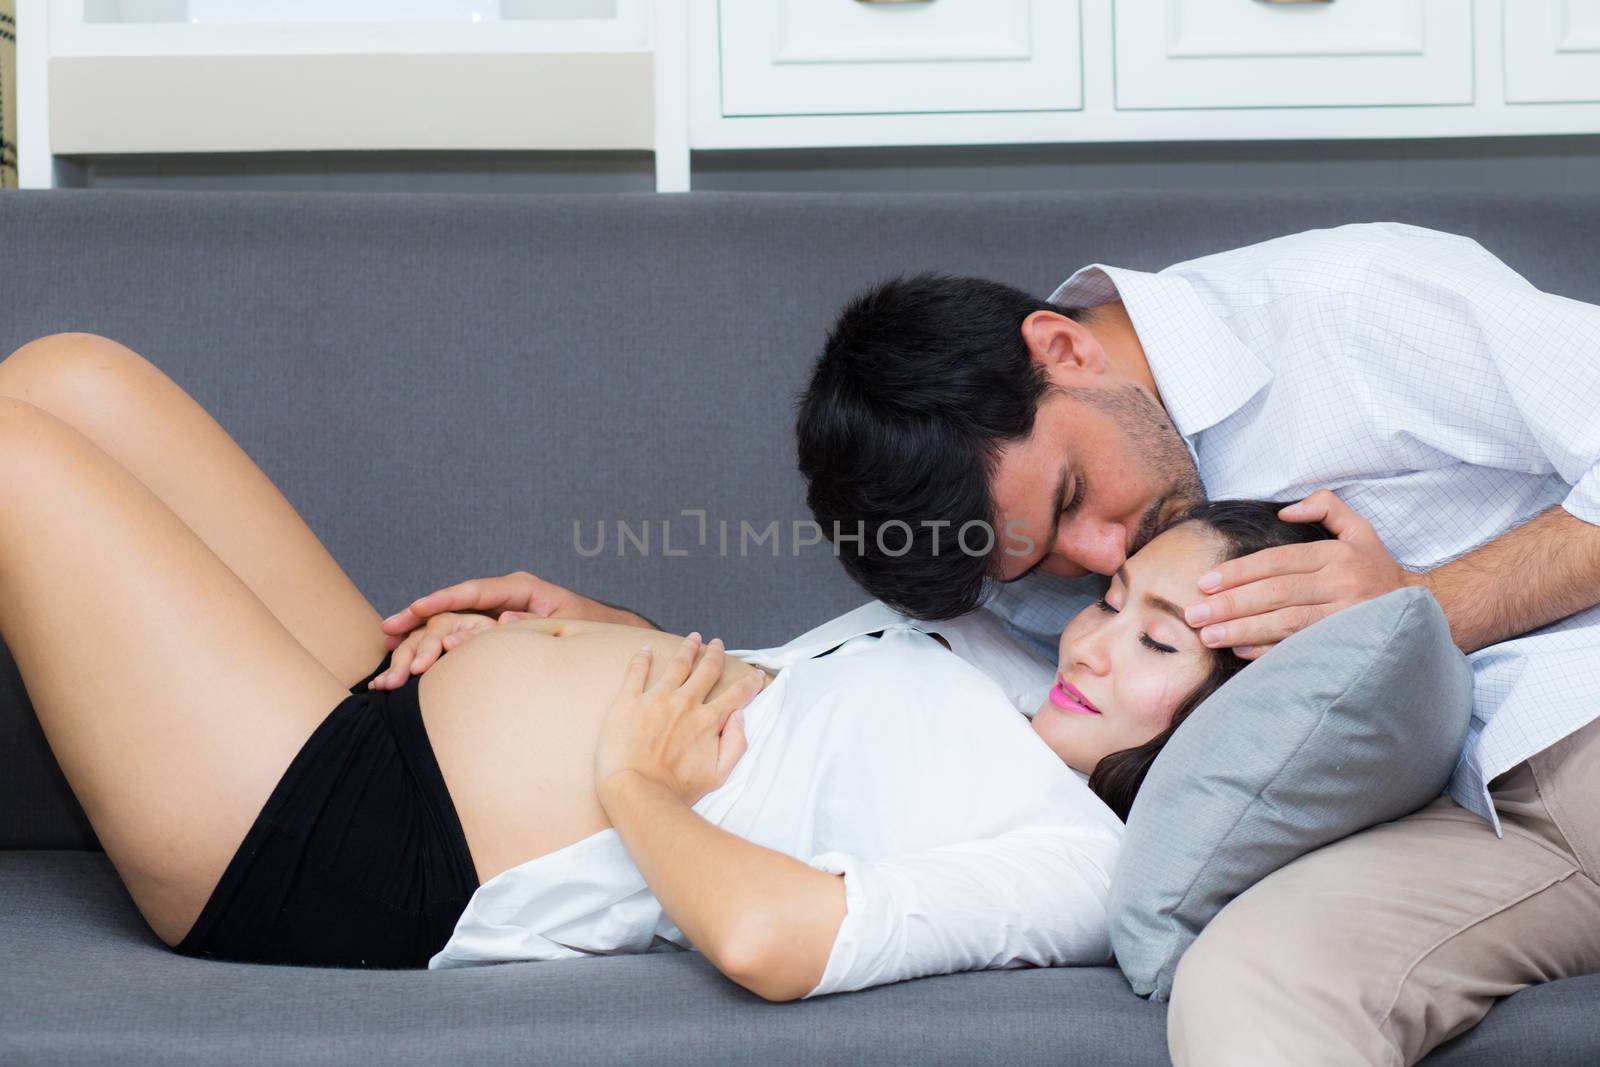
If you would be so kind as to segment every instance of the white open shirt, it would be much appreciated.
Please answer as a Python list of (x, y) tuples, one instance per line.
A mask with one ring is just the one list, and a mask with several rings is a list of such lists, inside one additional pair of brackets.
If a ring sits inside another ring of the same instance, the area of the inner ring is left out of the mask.
[[(744, 709), (748, 747), (725, 783), (692, 806), (711, 824), (844, 877), (847, 913), (814, 996), (926, 975), (972, 969), (1107, 962), (1106, 896), (1123, 824), (1033, 732), (1028, 720), (1054, 682), (1053, 668), (1027, 653), (986, 612), (941, 623), (918, 623), (874, 601), (777, 648), (729, 653), (777, 672), (775, 680)], [(505, 871), (480, 886), (430, 968), (692, 947), (660, 907), (614, 830), (609, 829)], [(923, 631), (941, 633), (951, 644), (949, 652)]]

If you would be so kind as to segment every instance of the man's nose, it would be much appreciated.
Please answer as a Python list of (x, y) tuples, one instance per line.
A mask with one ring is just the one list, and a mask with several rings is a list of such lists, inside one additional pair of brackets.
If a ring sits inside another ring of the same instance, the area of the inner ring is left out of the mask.
[(1108, 576), (1113, 574), (1125, 562), (1126, 536), (1124, 527), (1119, 524), (1107, 524), (1089, 527), (1074, 523), (1061, 531), (1052, 550), (1053, 554), (1091, 572)]

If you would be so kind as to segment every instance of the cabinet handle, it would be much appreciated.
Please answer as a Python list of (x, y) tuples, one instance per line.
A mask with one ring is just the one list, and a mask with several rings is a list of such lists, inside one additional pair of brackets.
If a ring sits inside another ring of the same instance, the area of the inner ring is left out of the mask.
[(856, 2), (864, 4), (888, 4), (911, 3), (931, 3), (933, 0), (856, 0)]
[(1283, 5), (1288, 4), (1321, 3), (1332, 3), (1334, 0), (1257, 0), (1257, 2), (1271, 4)]

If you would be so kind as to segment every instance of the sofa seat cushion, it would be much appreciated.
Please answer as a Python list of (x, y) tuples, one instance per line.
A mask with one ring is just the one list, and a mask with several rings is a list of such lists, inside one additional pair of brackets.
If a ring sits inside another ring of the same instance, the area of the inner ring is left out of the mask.
[(793, 1004), (769, 1004), (724, 979), (699, 953), (678, 952), (434, 971), (376, 971), (264, 966), (192, 959), (172, 953), (149, 932), (103, 853), (75, 851), (0, 851), (0, 942), (7, 957), (0, 972), (0, 1063), (231, 1064), (381, 1063), (391, 1065), (574, 1063), (948, 1063), (1151, 1064), (1165, 1062), (1164, 1012), (1131, 994), (1117, 969), (1102, 967), (943, 976)]
[[(364, 971), (249, 965), (192, 959), (171, 953), (148, 931), (103, 853), (79, 851), (0, 851), (0, 945), (5, 947), (0, 1000), (0, 1064), (268, 1064), (609, 1063), (834, 1063), (1166, 1065), (1164, 1009), (1136, 997), (1112, 967), (1035, 969), (940, 976), (791, 1004), (769, 1004), (724, 980), (698, 953), (668, 953), (438, 971)], [(1425, 1061), (1431, 1065), (1600, 1063), (1600, 977), (1565, 980), (1518, 994), (1492, 1012), (1484, 1024)]]

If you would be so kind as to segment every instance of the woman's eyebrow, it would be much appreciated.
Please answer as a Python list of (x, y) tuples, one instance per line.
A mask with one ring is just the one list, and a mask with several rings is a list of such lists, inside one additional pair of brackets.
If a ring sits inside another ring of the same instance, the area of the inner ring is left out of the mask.
[(1158, 609), (1172, 616), (1187, 628), (1194, 629), (1188, 623), (1183, 610), (1176, 604), (1166, 599), (1150, 593), (1145, 593), (1144, 598)]
[[(1186, 619), (1183, 609), (1171, 601), (1152, 593), (1144, 592), (1143, 599), (1158, 609), (1172, 616), (1186, 627), (1192, 629)], [(1120, 578), (1125, 588), (1132, 588), (1128, 576), (1125, 562), (1115, 573), (1116, 577)]]

